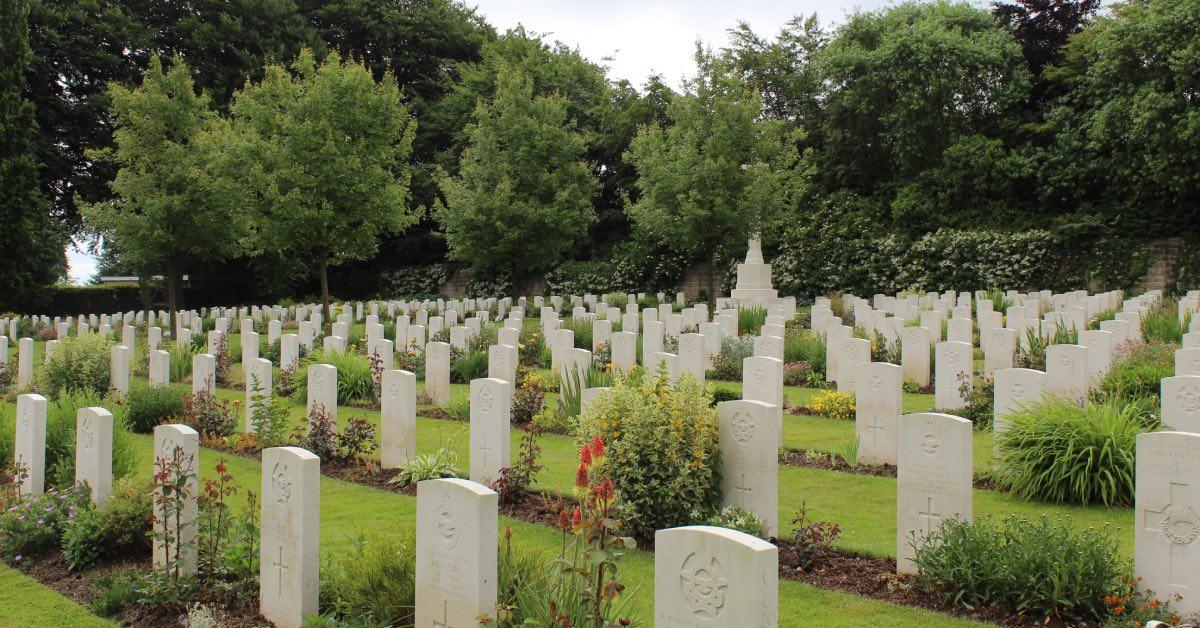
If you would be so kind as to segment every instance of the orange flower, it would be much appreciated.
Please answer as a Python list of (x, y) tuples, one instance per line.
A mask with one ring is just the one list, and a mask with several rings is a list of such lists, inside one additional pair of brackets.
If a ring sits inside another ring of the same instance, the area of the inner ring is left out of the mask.
[(582, 465), (592, 465), (592, 451), (588, 444), (584, 444), (580, 451), (580, 461)]
[(576, 506), (573, 511), (572, 520), (572, 524), (575, 528), (581, 526), (582, 522), (582, 515), (581, 510)]
[(601, 438), (598, 434), (594, 439), (592, 446), (592, 453), (595, 458), (600, 458), (604, 457), (605, 453), (605, 447)]
[(570, 517), (566, 508), (562, 508), (559, 514), (559, 519), (558, 523), (559, 527), (565, 531), (570, 528)]

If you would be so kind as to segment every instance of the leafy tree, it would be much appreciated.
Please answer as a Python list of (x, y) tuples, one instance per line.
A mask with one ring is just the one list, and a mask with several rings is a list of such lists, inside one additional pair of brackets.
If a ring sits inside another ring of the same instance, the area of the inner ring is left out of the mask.
[(992, 14), (1010, 30), (1021, 48), (1029, 69), (1035, 77), (1041, 77), (1044, 68), (1061, 62), (1064, 47), (1072, 35), (1081, 31), (1100, 6), (1100, 0), (1015, 0), (1011, 2), (995, 2), (992, 6)]
[(477, 106), (474, 123), (467, 130), (469, 142), (462, 155), (458, 176), (447, 176), (441, 181), (445, 201), (436, 211), (445, 231), (452, 258), (469, 262), (478, 270), (504, 269), (515, 281), (534, 271), (545, 270), (559, 261), (575, 242), (582, 240), (595, 217), (591, 203), (597, 184), (584, 158), (585, 142), (568, 117), (568, 99), (557, 96), (534, 96), (533, 82), (514, 67), (500, 66), (494, 98)]
[(30, 61), (28, 33), (28, 2), (24, 0), (0, 0), (0, 252), (0, 285), (4, 292), (0, 302), (8, 307), (24, 308), (35, 290), (62, 277), (65, 240), (49, 222), (47, 204), (39, 189), (38, 168), (32, 138), (35, 127), (32, 104), (23, 97), (24, 72)]
[(755, 34), (747, 22), (741, 22), (734, 28), (728, 30), (730, 45), (721, 50), (744, 82), (757, 87), (763, 102), (764, 115), (802, 125), (811, 131), (816, 129), (820, 119), (821, 107), (820, 98), (824, 90), (819, 69), (811, 58), (829, 41), (815, 14), (806, 18), (797, 16), (787, 22), (773, 42)]
[(1064, 91), (1046, 117), (1055, 134), (1054, 143), (1042, 156), (1043, 196), (1046, 204), (1103, 213), (1119, 220), (1125, 230), (1146, 237), (1178, 235), (1181, 230), (1200, 227), (1200, 98), (1200, 50), (1195, 39), (1200, 26), (1200, 0), (1132, 0), (1113, 5), (1111, 15), (1097, 19), (1090, 27), (1071, 38), (1062, 67), (1047, 71), (1048, 79), (1058, 82)]
[(1029, 77), (1018, 45), (990, 14), (967, 4), (946, 2), (922, 3), (907, 2), (881, 11), (855, 13), (828, 44), (814, 55), (827, 87), (822, 134), (824, 141), (819, 170), (828, 188), (846, 187), (869, 195), (885, 190), (941, 163), (943, 152), (960, 138), (976, 133), (995, 133), (1012, 110), (1028, 96)]
[(268, 253), (294, 252), (317, 264), (325, 319), (330, 322), (328, 266), (369, 258), (376, 252), (381, 235), (400, 232), (419, 219), (409, 205), (409, 174), (406, 161), (411, 152), (415, 124), (402, 102), (396, 82), (388, 74), (377, 83), (366, 67), (332, 53), (318, 66), (311, 52), (305, 50), (292, 65), (293, 73), (281, 66), (269, 66), (262, 81), (250, 84), (235, 96), (231, 109), (234, 122), (222, 142), (228, 147), (220, 171), (222, 197), (227, 205), (248, 204), (253, 211), (252, 227), (257, 251)]
[(638, 168), (637, 185), (643, 197), (626, 207), (637, 228), (698, 251), (712, 263), (708, 293), (711, 300), (718, 297), (720, 272), (717, 264), (724, 249), (739, 250), (751, 236), (776, 219), (801, 184), (793, 141), (782, 122), (763, 118), (759, 95), (737, 80), (723, 60), (697, 53), (701, 71), (687, 86), (687, 92), (674, 98), (666, 113), (671, 124), (665, 128), (653, 124), (643, 128), (632, 143), (627, 156)]
[(88, 152), (91, 158), (111, 162), (119, 168), (111, 186), (117, 198), (82, 206), (86, 224), (118, 250), (122, 263), (141, 269), (165, 270), (168, 304), (173, 318), (179, 304), (179, 282), (187, 264), (227, 258), (240, 252), (240, 214), (234, 206), (215, 203), (209, 174), (219, 122), (205, 95), (196, 91), (189, 66), (178, 60), (166, 71), (157, 55), (152, 58), (141, 86), (132, 90), (117, 84), (110, 85), (111, 112), (116, 124), (114, 148)]

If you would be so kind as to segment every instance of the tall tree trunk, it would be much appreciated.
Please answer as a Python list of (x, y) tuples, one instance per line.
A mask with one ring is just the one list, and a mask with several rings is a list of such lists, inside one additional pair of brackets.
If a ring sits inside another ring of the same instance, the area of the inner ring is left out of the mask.
[(332, 323), (330, 312), (330, 301), (327, 271), (328, 273), (328, 254), (321, 253), (318, 260), (320, 281), (321, 294), (323, 306), (323, 326), (328, 325)]
[(709, 280), (708, 284), (709, 302), (708, 301), (710, 320), (716, 313), (717, 303), (717, 299), (719, 295), (719, 290), (720, 282), (716, 256), (714, 255), (710, 260)]
[(171, 323), (175, 325), (178, 310), (177, 295), (178, 287), (179, 265), (175, 259), (171, 259), (168, 263), (166, 280), (167, 284), (167, 297)]

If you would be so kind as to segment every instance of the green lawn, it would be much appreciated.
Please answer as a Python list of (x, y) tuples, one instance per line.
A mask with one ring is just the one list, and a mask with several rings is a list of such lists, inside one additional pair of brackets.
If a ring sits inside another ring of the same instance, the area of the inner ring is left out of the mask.
[(16, 570), (0, 564), (0, 626), (54, 626), (91, 627), (115, 626), (115, 624), (95, 616), (69, 599)]

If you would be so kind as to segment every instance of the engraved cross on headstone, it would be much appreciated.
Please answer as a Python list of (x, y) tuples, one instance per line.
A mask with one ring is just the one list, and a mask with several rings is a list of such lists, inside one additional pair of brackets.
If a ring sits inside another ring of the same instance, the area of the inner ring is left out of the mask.
[(877, 412), (870, 412), (870, 424), (866, 425), (872, 440), (872, 444), (877, 444), (880, 439), (882, 433), (885, 428), (880, 421), (880, 414)]
[(480, 450), (483, 454), (483, 464), (486, 469), (487, 467), (487, 463), (489, 459), (489, 454), (494, 450), (488, 447), (489, 437), (486, 435), (484, 435)]
[(745, 486), (747, 484), (745, 480), (745, 473), (741, 473), (741, 480), (733, 487), (739, 496), (739, 506), (745, 508), (749, 500), (752, 488)]
[(433, 622), (433, 628), (452, 628), (448, 623), (448, 601), (444, 601), (443, 614), (442, 620), (435, 619)]
[(281, 544), (279, 547), (278, 558), (273, 564), (277, 571), (278, 593), (277, 592), (278, 597), (282, 597), (282, 593), (284, 572), (288, 570), (288, 568), (283, 559), (283, 552), (284, 548)]
[(930, 534), (934, 531), (935, 525), (941, 521), (942, 516), (933, 506), (933, 497), (927, 497), (927, 506), (925, 510), (918, 512), (923, 524), (924, 531), (926, 535)]
[[(1168, 531), (1165, 519), (1169, 515), (1168, 511), (1177, 506), (1183, 508), (1186, 501), (1184, 494), (1189, 485), (1181, 483), (1174, 482), (1170, 484), (1168, 503), (1158, 510), (1145, 509), (1145, 513), (1143, 525), (1146, 530), (1166, 535)], [(1176, 582), (1182, 578), (1185, 560), (1183, 555), (1188, 545), (1195, 540), (1180, 543), (1168, 537), (1169, 569), (1169, 580), (1173, 586), (1182, 586)]]

